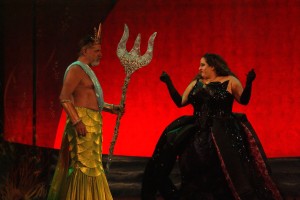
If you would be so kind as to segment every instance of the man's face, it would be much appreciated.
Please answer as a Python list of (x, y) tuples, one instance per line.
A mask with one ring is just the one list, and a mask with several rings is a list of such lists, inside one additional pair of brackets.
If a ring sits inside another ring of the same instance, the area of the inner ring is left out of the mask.
[(92, 46), (86, 48), (85, 53), (84, 55), (86, 56), (88, 60), (90, 65), (92, 66), (96, 66), (99, 65), (100, 61), (101, 57), (102, 59), (101, 44), (96, 44)]

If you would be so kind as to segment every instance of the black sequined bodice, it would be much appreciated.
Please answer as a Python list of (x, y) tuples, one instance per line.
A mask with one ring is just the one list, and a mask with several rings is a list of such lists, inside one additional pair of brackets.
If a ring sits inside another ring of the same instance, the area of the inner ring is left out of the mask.
[(229, 82), (229, 80), (222, 83), (220, 82), (212, 82), (208, 84), (204, 84), (198, 80), (188, 96), (189, 102), (193, 105), (194, 109), (194, 113), (197, 117), (206, 118), (223, 117), (230, 116), (232, 112), (232, 107), (234, 99), (233, 95), (227, 91), (227, 87)]

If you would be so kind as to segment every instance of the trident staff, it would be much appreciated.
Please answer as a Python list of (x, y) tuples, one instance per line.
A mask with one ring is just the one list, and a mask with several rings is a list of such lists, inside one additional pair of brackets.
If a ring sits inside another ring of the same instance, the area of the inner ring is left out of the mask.
[[(157, 33), (155, 32), (151, 35), (148, 41), (148, 45), (147, 50), (145, 54), (141, 56), (140, 53), (140, 45), (141, 37), (139, 33), (133, 47), (129, 53), (126, 49), (126, 45), (129, 35), (129, 30), (127, 25), (125, 23), (123, 35), (118, 45), (117, 50), (117, 55), (120, 60), (122, 66), (124, 67), (126, 76), (124, 82), (122, 89), (122, 94), (120, 104), (124, 108), (125, 102), (127, 89), (130, 81), (131, 75), (137, 70), (149, 64), (152, 59), (153, 55), (153, 46), (155, 37)], [(118, 132), (122, 115), (120, 112), (117, 117), (116, 123), (112, 140), (110, 145), (108, 159), (106, 167), (108, 172), (111, 162), (115, 144), (118, 136)]]

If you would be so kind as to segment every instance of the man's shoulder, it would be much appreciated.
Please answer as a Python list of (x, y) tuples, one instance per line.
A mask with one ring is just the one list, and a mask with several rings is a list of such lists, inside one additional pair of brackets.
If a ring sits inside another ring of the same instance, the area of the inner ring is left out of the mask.
[(84, 72), (80, 66), (81, 65), (79, 65), (75, 63), (70, 65), (69, 65), (65, 72), (65, 76), (74, 76), (81, 77), (84, 73)]
[(79, 71), (77, 72), (83, 71), (80, 65), (76, 64), (77, 63), (72, 63), (67, 69), (67, 71), (76, 71), (74, 72)]

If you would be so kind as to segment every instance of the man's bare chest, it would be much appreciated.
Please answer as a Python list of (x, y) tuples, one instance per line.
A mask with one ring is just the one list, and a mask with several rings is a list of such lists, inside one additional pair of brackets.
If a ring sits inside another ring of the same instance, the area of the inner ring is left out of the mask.
[(80, 87), (86, 87), (84, 88), (94, 89), (94, 85), (92, 81), (88, 75), (84, 73), (82, 76), (81, 80), (79, 84)]

